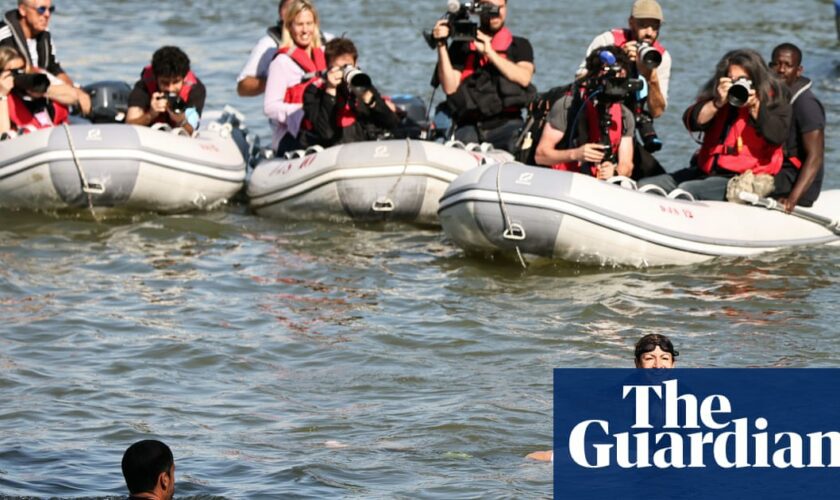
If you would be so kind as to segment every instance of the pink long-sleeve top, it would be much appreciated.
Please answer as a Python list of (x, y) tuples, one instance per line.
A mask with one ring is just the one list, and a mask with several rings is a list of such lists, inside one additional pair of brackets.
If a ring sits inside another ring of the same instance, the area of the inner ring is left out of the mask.
[(288, 55), (280, 54), (274, 59), (269, 67), (264, 100), (264, 113), (268, 118), (273, 131), (272, 148), (276, 150), (277, 146), (287, 132), (297, 137), (304, 115), (302, 104), (291, 104), (285, 102), (285, 96), (288, 88), (300, 83), (305, 73)]

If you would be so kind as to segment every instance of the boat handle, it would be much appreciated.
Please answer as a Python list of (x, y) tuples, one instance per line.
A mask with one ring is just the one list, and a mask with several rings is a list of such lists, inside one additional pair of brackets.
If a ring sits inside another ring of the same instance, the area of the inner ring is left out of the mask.
[(526, 233), (524, 229), (519, 223), (513, 223), (504, 231), (503, 235), (504, 239), (508, 240), (517, 241), (522, 241), (526, 239)]
[(391, 212), (395, 210), (395, 205), (391, 199), (385, 198), (387, 199), (380, 199), (375, 201), (372, 206), (373, 211), (378, 212)]

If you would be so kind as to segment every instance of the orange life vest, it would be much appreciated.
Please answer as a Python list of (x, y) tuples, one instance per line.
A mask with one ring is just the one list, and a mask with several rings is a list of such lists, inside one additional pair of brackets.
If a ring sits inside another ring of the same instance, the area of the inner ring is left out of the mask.
[[(42, 114), (32, 114), (21, 97), (14, 93), (10, 93), (7, 100), (10, 120), (18, 132), (27, 129), (44, 129), (63, 124), (69, 122), (69, 111), (65, 106), (53, 101), (49, 101), (48, 105), (53, 107), (53, 115), (49, 117), (50, 121), (45, 121)], [(43, 113), (48, 113), (46, 107)]]
[[(488, 58), (484, 56), (479, 57), (480, 54), (477, 51), (476, 43), (472, 41), (469, 47), (470, 51), (465, 61), (465, 65), (461, 75), (461, 81), (465, 80), (479, 69), (488, 63)], [(507, 59), (507, 51), (513, 42), (513, 35), (505, 26), (492, 37), (491, 47), (504, 58)]]
[[(756, 174), (777, 174), (782, 166), (784, 156), (782, 145), (774, 145), (767, 142), (750, 123), (750, 116), (747, 108), (733, 108), (727, 104), (717, 113), (709, 130), (704, 133), (703, 143), (698, 154), (698, 167), (707, 175), (711, 173), (716, 159), (718, 168), (738, 174), (751, 170)], [(737, 115), (723, 138), (730, 112), (734, 109)]]
[[(278, 50), (277, 54), (284, 54), (291, 58), (306, 74), (327, 70), (324, 52), (321, 48), (312, 48), (312, 57), (306, 51), (295, 46), (290, 48), (282, 48)], [(302, 104), (305, 91), (310, 84), (319, 78), (316, 76), (304, 82), (294, 85), (288, 87), (284, 99), (284, 103), (297, 104)]]
[[(159, 91), (157, 80), (151, 65), (144, 68), (141, 74), (141, 78), (150, 96)], [(183, 85), (178, 95), (185, 103), (189, 101), (190, 94), (193, 88), (198, 82), (196, 75), (190, 70), (185, 77)], [(167, 123), (172, 126), (176, 126), (171, 121), (168, 113), (160, 113), (152, 123)]]
[[(609, 106), (608, 112), (610, 113), (611, 123), (609, 131), (609, 141), (613, 152), (617, 153), (624, 132), (622, 107), (620, 103), (614, 103)], [(600, 123), (601, 118), (594, 104), (590, 101), (585, 104), (585, 110), (588, 128), (588, 143), (600, 143), (602, 139)], [(568, 162), (553, 165), (552, 169), (588, 174), (593, 176), (597, 176), (598, 170), (598, 166), (587, 162)], [(575, 110), (570, 109), (570, 119), (572, 114), (576, 114)], [(576, 130), (569, 130), (568, 133), (576, 133)]]

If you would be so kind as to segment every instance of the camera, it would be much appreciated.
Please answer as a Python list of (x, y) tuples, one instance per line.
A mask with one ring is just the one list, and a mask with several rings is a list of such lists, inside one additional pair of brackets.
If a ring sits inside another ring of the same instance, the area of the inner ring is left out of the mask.
[(169, 110), (176, 114), (182, 114), (186, 109), (186, 104), (182, 98), (176, 93), (171, 92), (164, 95), (167, 101), (167, 105)]
[(343, 79), (346, 85), (352, 90), (356, 89), (363, 90), (368, 90), (373, 87), (371, 78), (357, 67), (348, 65), (343, 67)]
[(742, 77), (735, 80), (729, 90), (727, 98), (730, 105), (739, 108), (745, 106), (749, 98), (750, 93), (753, 84), (752, 81), (745, 77)]
[(49, 78), (45, 74), (37, 73), (23, 73), (21, 74), (16, 74), (13, 79), (14, 87), (23, 91), (41, 94), (45, 94), (50, 86)]
[(647, 111), (642, 111), (636, 114), (636, 127), (640, 137), (643, 146), (646, 151), (650, 153), (656, 152), (662, 149), (663, 144), (655, 130), (652, 116)]
[(659, 51), (650, 44), (645, 41), (638, 46), (638, 57), (648, 69), (656, 69), (662, 64), (662, 56)]
[(641, 80), (629, 78), (622, 75), (624, 69), (618, 64), (614, 54), (608, 51), (602, 51), (599, 55), (602, 65), (602, 70), (590, 77), (589, 82), (585, 85), (592, 91), (597, 91), (601, 100), (611, 103), (624, 101), (631, 93), (640, 91), (644, 88), (644, 84)]
[[(493, 4), (477, 2), (466, 2), (462, 3), (457, 0), (449, 0), (447, 4), (447, 12), (444, 16), (450, 27), (450, 37), (453, 42), (471, 42), (475, 40), (478, 32), (478, 23), (473, 22), (470, 18), (470, 15), (476, 15), (483, 19), (487, 19), (500, 16), (500, 7)], [(423, 35), (430, 48), (435, 49), (438, 42), (429, 31), (424, 31)]]

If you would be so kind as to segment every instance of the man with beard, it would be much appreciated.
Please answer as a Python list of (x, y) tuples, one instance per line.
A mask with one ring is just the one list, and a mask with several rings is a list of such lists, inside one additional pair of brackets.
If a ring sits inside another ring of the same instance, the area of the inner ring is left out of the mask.
[[(595, 38), (587, 49), (587, 56), (597, 48), (607, 45), (615, 45), (625, 52), (633, 64), (633, 69), (630, 76), (634, 78), (641, 77), (647, 82), (646, 90), (632, 96), (626, 104), (635, 114), (641, 142), (636, 144), (634, 163), (634, 178), (638, 179), (665, 173), (658, 161), (651, 154), (661, 148), (661, 144), (653, 131), (653, 119), (659, 118), (664, 112), (667, 106), (668, 91), (672, 61), (671, 55), (659, 42), (660, 29), (664, 19), (662, 8), (656, 0), (636, 0), (633, 4), (628, 22), (629, 28), (617, 28), (603, 33)], [(580, 79), (586, 75), (586, 60), (583, 60), (577, 74)], [(642, 50), (646, 54), (650, 51), (655, 51), (649, 55), (660, 61), (658, 65), (650, 64), (650, 57), (642, 57)]]
[(454, 138), (463, 142), (490, 142), (497, 148), (512, 151), (515, 138), (523, 125), (522, 110), (536, 94), (531, 82), (535, 70), (533, 49), (527, 38), (515, 37), (505, 26), (508, 0), (481, 0), (480, 4), (493, 6), (498, 9), (498, 14), (483, 14), (476, 38), (470, 42), (454, 42), (447, 47), (447, 40), (451, 33), (451, 27), (446, 19), (438, 21), (432, 34), (437, 43), (438, 63), (433, 84), (440, 83), (447, 97), (447, 105), (454, 122)]
[(779, 198), (787, 211), (791, 212), (796, 205), (811, 207), (820, 194), (824, 173), (824, 151), (826, 116), (823, 105), (811, 91), (812, 81), (803, 76), (802, 53), (798, 47), (789, 43), (783, 43), (773, 50), (770, 66), (785, 82), (790, 89), (792, 97), (793, 117), (790, 135), (785, 147), (785, 161), (781, 170), (774, 178), (775, 190), (773, 196)]
[(47, 97), (64, 105), (78, 105), (85, 116), (92, 110), (90, 96), (80, 89), (74, 87), (74, 83), (60, 65), (56, 57), (55, 47), (48, 29), (50, 20), (55, 8), (52, 4), (52, 0), (18, 0), (18, 8), (5, 13), (0, 20), (0, 46), (14, 47), (22, 54), (29, 72), (45, 72), (50, 77), (51, 83)]

